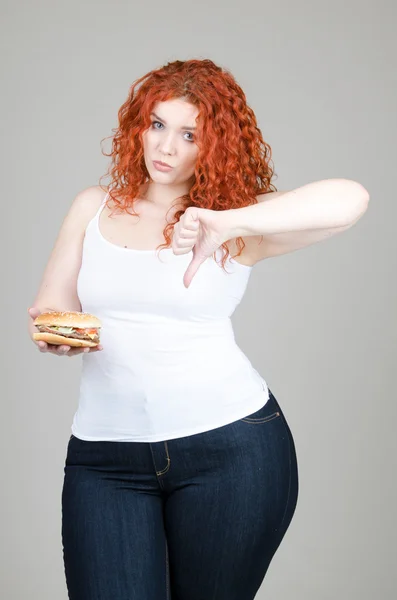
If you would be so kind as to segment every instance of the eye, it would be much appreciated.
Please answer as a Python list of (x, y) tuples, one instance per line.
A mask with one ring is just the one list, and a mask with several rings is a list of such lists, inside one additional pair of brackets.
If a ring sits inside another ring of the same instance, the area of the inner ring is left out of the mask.
[[(158, 130), (162, 128), (155, 127), (156, 124), (163, 126), (164, 125), (160, 122), (158, 121), (154, 121), (153, 120), (152, 125), (153, 128)], [(187, 141), (192, 142), (194, 141), (194, 137), (192, 133), (190, 132), (186, 132), (187, 134), (192, 136), (192, 138), (187, 140)]]

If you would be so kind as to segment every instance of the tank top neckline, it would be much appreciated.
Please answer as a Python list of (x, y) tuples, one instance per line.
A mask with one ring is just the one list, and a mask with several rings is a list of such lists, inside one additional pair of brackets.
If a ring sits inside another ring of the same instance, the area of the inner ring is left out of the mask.
[[(106, 244), (111, 247), (121, 251), (124, 253), (129, 252), (127, 253), (150, 254), (154, 254), (159, 251), (156, 249), (149, 249), (145, 250), (141, 249), (127, 248), (114, 243), (105, 238), (100, 229), (99, 223), (100, 215), (104, 208), (108, 195), (106, 194), (104, 199), (101, 204), (94, 218), (95, 221), (96, 231), (100, 239)], [(162, 248), (161, 251), (166, 250), (172, 250), (172, 248)]]
[[(104, 237), (100, 229), (99, 222), (100, 215), (105, 205), (109, 193), (107, 193), (98, 210), (94, 218), (96, 231), (98, 236), (102, 242), (111, 247), (115, 249), (124, 253), (130, 253), (152, 255), (156, 254), (158, 252), (170, 251), (173, 252), (173, 248), (161, 248), (160, 250), (154, 249), (146, 249), (148, 250), (130, 248), (126, 248), (119, 245), (115, 244)], [(237, 261), (230, 256), (228, 260), (244, 269), (252, 270), (253, 266), (245, 265)]]

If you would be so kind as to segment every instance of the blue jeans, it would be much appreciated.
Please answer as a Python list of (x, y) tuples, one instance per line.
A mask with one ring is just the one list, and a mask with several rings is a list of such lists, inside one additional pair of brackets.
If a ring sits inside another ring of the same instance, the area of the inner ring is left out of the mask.
[(72, 435), (68, 444), (62, 498), (62, 535), (65, 575), (70, 600), (252, 600), (261, 584), (271, 561), (291, 522), (298, 499), (298, 468), (293, 437), (277, 400), (270, 391), (270, 397), (264, 407), (247, 417), (210, 431), (161, 442), (84, 441)]

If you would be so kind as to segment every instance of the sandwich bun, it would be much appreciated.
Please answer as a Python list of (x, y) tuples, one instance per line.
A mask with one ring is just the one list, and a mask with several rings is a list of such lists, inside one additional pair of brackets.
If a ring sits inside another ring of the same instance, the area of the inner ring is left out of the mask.
[(58, 334), (54, 334), (47, 332), (37, 332), (32, 334), (35, 341), (44, 341), (49, 344), (58, 345), (66, 345), (76, 347), (94, 347), (99, 344), (91, 341), (74, 338), (70, 337), (66, 337)]
[(88, 313), (72, 311), (59, 312), (57, 311), (53, 311), (40, 314), (34, 321), (34, 325), (74, 327), (77, 328), (101, 328), (101, 321), (96, 317)]

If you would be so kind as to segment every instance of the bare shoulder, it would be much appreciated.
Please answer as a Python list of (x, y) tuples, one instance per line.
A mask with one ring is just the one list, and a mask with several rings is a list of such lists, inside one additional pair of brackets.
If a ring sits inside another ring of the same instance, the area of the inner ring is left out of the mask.
[(84, 233), (87, 224), (95, 214), (106, 195), (106, 191), (99, 186), (92, 186), (81, 191), (75, 196), (59, 230), (54, 246), (48, 260), (34, 304), (35, 306), (52, 307), (57, 310), (81, 310), (81, 305), (77, 293), (77, 279), (81, 263)]
[(104, 200), (107, 193), (107, 189), (101, 186), (97, 185), (85, 188), (76, 195), (73, 201), (69, 212), (69, 216), (78, 220), (85, 226), (95, 214)]
[[(262, 236), (247, 236), (242, 238), (245, 244), (244, 248), (240, 255), (235, 260), (241, 264), (248, 266), (253, 266), (258, 260), (257, 253), (258, 255), (258, 246), (262, 243), (263, 246)], [(257, 198), (258, 202), (264, 202), (282, 195), (286, 193), (286, 191), (277, 191), (273, 192), (269, 192), (265, 194), (258, 195)], [(233, 239), (227, 242), (229, 250), (232, 256), (236, 255), (238, 253), (237, 240)]]

